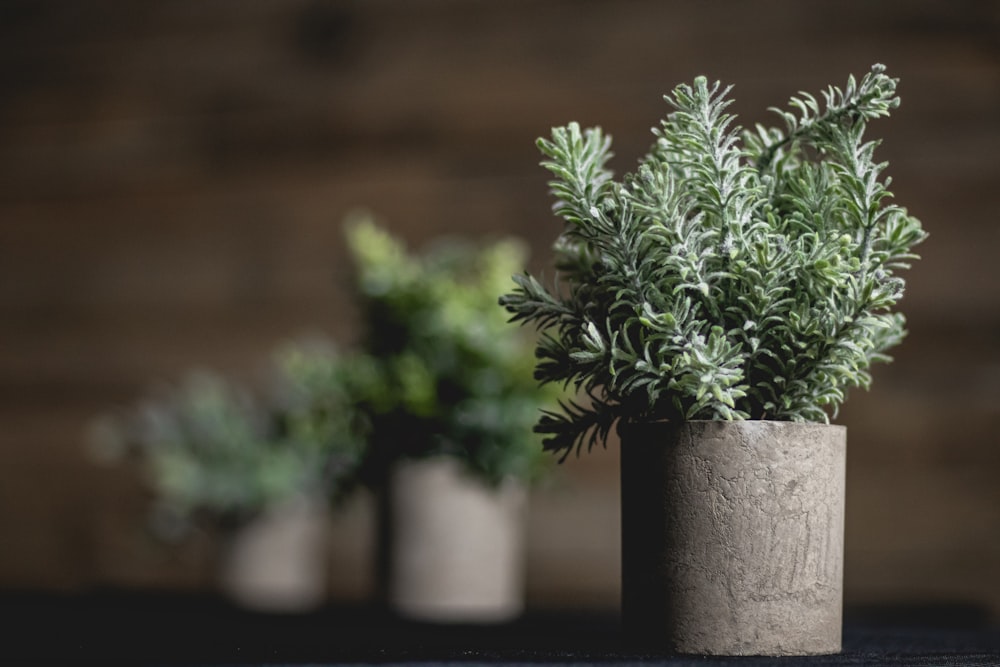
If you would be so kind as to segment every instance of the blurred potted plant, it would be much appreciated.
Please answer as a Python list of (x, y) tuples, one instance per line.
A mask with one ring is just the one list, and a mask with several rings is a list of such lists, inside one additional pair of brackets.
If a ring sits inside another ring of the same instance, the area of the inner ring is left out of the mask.
[(268, 394), (254, 393), (210, 371), (191, 372), (179, 385), (146, 399), (133, 411), (115, 422), (116, 436), (144, 469), (153, 500), (152, 525), (159, 538), (178, 541), (199, 525), (223, 538), (218, 574), (223, 591), (240, 605), (269, 611), (299, 611), (321, 604), (325, 595), (325, 549), (328, 503), (340, 501), (350, 489), (364, 447), (348, 423), (351, 416), (336, 380), (340, 362), (332, 349), (323, 346), (295, 344), (282, 348), (276, 356)]
[(382, 600), (402, 616), (437, 622), (494, 622), (515, 617), (523, 608), (523, 519), (526, 485), (540, 478), (548, 461), (532, 428), (539, 401), (551, 393), (532, 380), (532, 342), (511, 334), (504, 315), (494, 304), (511, 274), (525, 260), (522, 246), (511, 240), (478, 246), (446, 239), (418, 255), (408, 253), (403, 244), (364, 215), (347, 223), (347, 238), (356, 269), (356, 288), (364, 327), (363, 350), (352, 358), (349, 386), (359, 413), (368, 419), (368, 450), (362, 470), (363, 479), (378, 492), (380, 507), (378, 566)]
[(791, 111), (779, 111), (785, 127), (742, 131), (727, 112), (729, 90), (700, 77), (665, 98), (673, 109), (654, 132), (656, 141), (635, 172), (616, 182), (608, 168), (610, 141), (598, 127), (583, 131), (574, 122), (538, 142), (565, 227), (555, 246), (560, 283), (550, 291), (529, 275), (516, 276), (516, 288), (500, 301), (515, 319), (545, 329), (537, 348), (539, 380), (575, 385), (585, 397), (543, 414), (536, 429), (547, 436), (546, 448), (563, 456), (606, 439), (616, 424), (621, 438), (623, 619), (626, 630), (644, 640), (665, 642), (678, 652), (714, 654), (806, 654), (839, 652), (841, 636), (845, 429), (828, 423), (850, 387), (869, 387), (871, 363), (889, 360), (885, 352), (904, 337), (904, 316), (894, 311), (905, 282), (896, 274), (915, 258), (911, 248), (925, 237), (919, 222), (888, 200), (885, 164), (874, 161), (875, 142), (863, 137), (868, 122), (897, 108), (896, 82), (878, 64), (860, 80), (823, 92), (823, 103), (806, 93), (791, 100)]

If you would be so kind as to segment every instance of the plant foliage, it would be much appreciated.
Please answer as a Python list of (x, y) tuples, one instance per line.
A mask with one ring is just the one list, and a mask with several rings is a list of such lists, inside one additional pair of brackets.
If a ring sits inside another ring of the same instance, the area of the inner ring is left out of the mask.
[(532, 432), (539, 402), (554, 396), (551, 390), (539, 387), (533, 378), (532, 341), (511, 334), (504, 315), (494, 304), (506, 287), (511, 273), (523, 266), (525, 251), (521, 243), (509, 240), (479, 245), (444, 239), (420, 254), (409, 253), (403, 244), (365, 215), (347, 224), (347, 235), (356, 270), (356, 288), (364, 325), (363, 348), (353, 358), (347, 381), (360, 413), (369, 419), (368, 476), (375, 482), (393, 461), (439, 455), (459, 458), (466, 470), (492, 485), (510, 477), (531, 481), (541, 473), (545, 462), (540, 444)]
[(547, 435), (546, 448), (564, 455), (603, 440), (618, 420), (762, 419), (827, 422), (853, 386), (869, 387), (871, 362), (889, 360), (885, 353), (904, 336), (904, 317), (893, 309), (903, 294), (904, 280), (897, 274), (916, 258), (911, 249), (925, 237), (919, 221), (891, 201), (884, 164), (873, 157), (879, 141), (865, 139), (866, 126), (898, 107), (897, 82), (878, 64), (860, 80), (850, 77), (845, 88), (829, 87), (819, 99), (804, 92), (792, 98), (788, 110), (777, 110), (782, 126), (742, 130), (728, 111), (730, 88), (700, 77), (665, 97), (672, 110), (654, 131), (655, 142), (636, 170), (617, 182), (608, 167), (611, 139), (598, 128), (582, 130), (576, 122), (553, 130), (550, 138), (537, 141), (564, 228), (554, 246), (558, 279), (550, 289), (528, 274), (515, 276), (516, 287), (499, 300), (515, 320), (541, 328), (535, 375), (541, 382), (573, 385), (584, 397), (543, 414), (535, 429)]
[(352, 413), (342, 391), (341, 362), (332, 348), (294, 343), (281, 348), (275, 357), (268, 391), (253, 391), (212, 371), (191, 371), (177, 384), (144, 398), (134, 409), (111, 420), (104, 434), (106, 447), (110, 439), (119, 454), (133, 457), (141, 463), (154, 501), (154, 526), (164, 538), (183, 533), (194, 523), (207, 522), (224, 530), (238, 528), (271, 507), (299, 496), (319, 496), (338, 503), (351, 488), (365, 447), (351, 423)]
[(348, 240), (356, 267), (356, 291), (366, 329), (362, 347), (342, 353), (324, 339), (287, 343), (274, 354), (265, 386), (249, 388), (210, 371), (191, 371), (178, 383), (143, 398), (136, 407), (101, 420), (90, 441), (102, 458), (134, 458), (140, 463), (152, 496), (154, 527), (162, 537), (180, 537), (195, 524), (204, 523), (226, 530), (238, 528), (273, 506), (301, 495), (326, 497), (336, 506), (360, 483), (381, 484), (389, 465), (402, 459), (440, 455), (456, 457), (468, 471), (490, 485), (512, 477), (531, 482), (541, 476), (549, 462), (532, 431), (538, 404), (558, 393), (533, 381), (533, 343), (526, 337), (512, 336), (504, 314), (493, 303), (525, 258), (524, 246), (512, 240), (479, 246), (455, 241), (442, 243), (420, 255), (409, 254), (402, 244), (366, 217), (348, 224)]

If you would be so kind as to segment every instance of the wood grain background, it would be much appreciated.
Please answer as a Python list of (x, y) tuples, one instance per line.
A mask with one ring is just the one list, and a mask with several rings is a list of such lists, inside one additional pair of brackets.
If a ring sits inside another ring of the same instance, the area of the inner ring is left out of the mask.
[[(192, 368), (206, 367), (251, 380), (275, 344), (315, 330), (349, 344), (356, 328), (347, 295), (340, 221), (352, 208), (368, 207), (415, 246), (445, 232), (479, 238), (512, 234), (528, 239), (538, 269), (557, 230), (533, 141), (569, 120), (602, 125), (615, 139), (615, 168), (628, 171), (650, 142), (649, 130), (665, 110), (661, 94), (701, 73), (736, 85), (734, 108), (744, 124), (770, 120), (766, 110), (801, 89), (816, 91), (882, 61), (901, 81), (902, 108), (877, 126), (897, 197), (930, 231), (904, 301), (912, 332), (891, 365), (877, 369), (872, 392), (853, 394), (838, 421), (849, 426), (846, 584), (848, 602), (969, 601), (1000, 611), (1000, 283), (997, 254), (1000, 238), (1000, 3), (988, 0), (654, 1), (456, 1), (181, 0), (170, 2), (3, 0), (0, 4), (0, 588), (77, 589), (101, 586), (197, 588), (207, 585), (205, 544), (168, 552), (152, 547), (136, 526), (143, 494), (132, 471), (96, 465), (83, 446), (93, 418)], [(529, 532), (529, 599), (533, 605), (614, 608), (619, 595), (617, 445), (606, 451), (566, 463), (554, 484), (536, 493)], [(370, 591), (371, 506), (363, 497), (337, 517), (330, 597), (362, 600)]]

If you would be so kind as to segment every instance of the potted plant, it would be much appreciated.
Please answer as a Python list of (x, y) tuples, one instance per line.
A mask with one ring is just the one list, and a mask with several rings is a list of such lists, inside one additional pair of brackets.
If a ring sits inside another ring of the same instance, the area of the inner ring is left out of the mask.
[(420, 254), (408, 252), (403, 244), (365, 215), (347, 223), (347, 239), (356, 270), (356, 290), (364, 328), (362, 349), (352, 358), (349, 385), (358, 413), (366, 417), (368, 446), (361, 477), (376, 490), (379, 501), (378, 578), (381, 598), (395, 614), (431, 622), (497, 622), (515, 617), (523, 608), (523, 517), (526, 487), (545, 471), (546, 457), (532, 429), (539, 400), (552, 393), (539, 387), (532, 377), (532, 342), (510, 334), (505, 315), (493, 305), (512, 273), (525, 259), (522, 245), (511, 240), (476, 245), (451, 239), (440, 240)]
[(325, 597), (325, 548), (328, 502), (339, 502), (350, 490), (364, 446), (349, 423), (351, 416), (336, 379), (340, 365), (334, 350), (313, 344), (291, 344), (277, 352), (267, 392), (254, 392), (211, 371), (191, 371), (181, 382), (145, 399), (133, 410), (114, 421), (114, 437), (124, 445), (124, 452), (137, 460), (144, 471), (153, 504), (151, 518), (156, 537), (169, 541), (181, 540), (201, 527), (222, 540), (217, 572), (222, 590), (234, 601), (245, 607), (271, 611), (299, 611), (319, 605)]
[(672, 110), (654, 131), (655, 142), (636, 170), (617, 182), (607, 167), (611, 141), (598, 127), (582, 131), (575, 122), (538, 141), (565, 226), (554, 247), (559, 282), (550, 290), (528, 274), (515, 276), (516, 288), (499, 301), (516, 319), (544, 329), (537, 348), (536, 377), (543, 382), (573, 384), (583, 396), (544, 413), (536, 428), (547, 437), (544, 447), (562, 456), (605, 440), (616, 425), (621, 438), (623, 625), (630, 634), (686, 654), (829, 654), (841, 649), (845, 429), (828, 423), (851, 387), (869, 387), (870, 367), (904, 336), (904, 317), (894, 310), (905, 285), (898, 273), (915, 258), (911, 248), (926, 237), (918, 220), (890, 201), (884, 165), (873, 158), (878, 142), (864, 139), (867, 124), (898, 107), (897, 82), (878, 64), (860, 80), (850, 77), (844, 90), (830, 86), (820, 100), (803, 92), (780, 115), (784, 127), (741, 130), (727, 111), (729, 89), (700, 77), (665, 97)]

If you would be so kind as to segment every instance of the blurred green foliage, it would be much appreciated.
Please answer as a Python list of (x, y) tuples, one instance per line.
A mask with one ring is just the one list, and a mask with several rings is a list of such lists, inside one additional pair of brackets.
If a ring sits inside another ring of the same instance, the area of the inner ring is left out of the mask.
[(239, 527), (269, 508), (299, 496), (326, 496), (336, 503), (348, 494), (354, 482), (354, 475), (364, 451), (364, 442), (350, 423), (351, 416), (338, 378), (339, 357), (331, 347), (296, 344), (283, 347), (274, 357), (267, 391), (254, 392), (212, 371), (191, 371), (178, 383), (144, 397), (134, 409), (117, 417), (104, 433), (117, 441), (119, 452), (139, 461), (154, 499), (153, 525), (162, 536), (178, 536), (200, 520), (229, 530)]
[(366, 218), (352, 220), (345, 229), (356, 267), (355, 291), (363, 316), (363, 339), (356, 349), (341, 351), (325, 339), (284, 344), (272, 357), (265, 386), (252, 390), (209, 371), (190, 372), (181, 382), (143, 398), (135, 408), (117, 417), (104, 433), (104, 444), (139, 459), (155, 501), (154, 515), (161, 533), (176, 533), (200, 520), (224, 527), (239, 527), (270, 507), (300, 495), (323, 496), (337, 505), (360, 483), (378, 487), (395, 461), (440, 455), (458, 458), (467, 470), (489, 485), (511, 477), (530, 482), (540, 477), (549, 461), (533, 428), (540, 405), (559, 393), (533, 380), (533, 342), (494, 305), (513, 274), (522, 268), (526, 250), (513, 239), (484, 245), (442, 240), (422, 255), (410, 254), (401, 242)]
[(540, 405), (560, 393), (551, 387), (541, 387), (533, 378), (533, 346), (494, 304), (513, 276), (524, 265), (526, 249), (514, 239), (476, 245), (454, 239), (441, 239), (419, 254), (409, 252), (402, 242), (363, 215), (347, 223), (347, 240), (356, 266), (356, 290), (363, 321), (361, 352), (352, 359), (351, 392), (357, 399), (356, 406), (368, 424), (370, 445), (364, 474), (374, 483), (395, 460), (442, 455), (457, 457), (470, 472), (492, 485), (510, 476), (529, 481), (539, 477), (548, 462), (542, 451), (540, 438), (531, 432)]

